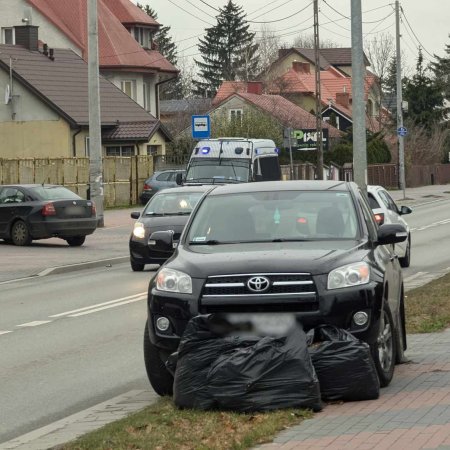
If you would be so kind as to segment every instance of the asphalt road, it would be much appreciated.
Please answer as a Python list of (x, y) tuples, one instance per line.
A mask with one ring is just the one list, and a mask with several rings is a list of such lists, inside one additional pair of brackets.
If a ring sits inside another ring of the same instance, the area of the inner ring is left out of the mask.
[(110, 268), (101, 268), (27, 280), (1, 286), (0, 316), (0, 443), (133, 389), (150, 389), (146, 378), (142, 354), (143, 331), (146, 318), (146, 293), (151, 272), (132, 273), (127, 263)]

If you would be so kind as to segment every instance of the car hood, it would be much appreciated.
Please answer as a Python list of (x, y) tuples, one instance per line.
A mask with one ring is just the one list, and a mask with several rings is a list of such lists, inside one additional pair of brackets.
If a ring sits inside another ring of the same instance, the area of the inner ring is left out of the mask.
[(180, 215), (172, 216), (166, 215), (168, 216), (155, 216), (141, 217), (138, 221), (142, 222), (147, 233), (151, 233), (156, 231), (160, 231), (173, 230), (175, 234), (180, 234), (185, 226), (189, 218), (189, 215)]
[(187, 273), (194, 278), (203, 278), (214, 275), (221, 275), (245, 273), (281, 273), (304, 272), (314, 274), (326, 273), (333, 268), (358, 260), (363, 259), (368, 250), (366, 242), (351, 240), (339, 241), (279, 242), (274, 243), (230, 244), (209, 246), (205, 245), (193, 246), (180, 246), (172, 259), (168, 262), (167, 266)]

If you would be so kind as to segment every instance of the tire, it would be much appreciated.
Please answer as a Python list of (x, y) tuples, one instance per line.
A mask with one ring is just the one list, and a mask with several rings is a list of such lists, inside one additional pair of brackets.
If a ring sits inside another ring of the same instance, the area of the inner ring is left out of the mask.
[(155, 392), (161, 396), (173, 395), (173, 377), (167, 369), (166, 370), (165, 364), (159, 350), (150, 342), (148, 327), (148, 320), (145, 325), (144, 338), (144, 359), (147, 375), (150, 383)]
[(136, 263), (132, 261), (130, 261), (131, 266), (132, 270), (132, 271), (137, 272), (141, 272), (144, 270), (144, 266), (146, 265), (142, 264)]
[(377, 341), (371, 347), (372, 355), (378, 375), (381, 387), (385, 387), (389, 385), (393, 377), (396, 362), (397, 338), (392, 315), (386, 302), (381, 313), (379, 324), (379, 330), (377, 334)]
[(67, 241), (67, 242), (69, 246), (74, 247), (82, 246), (84, 244), (86, 237), (87, 236), (78, 236), (74, 237), (64, 239)]
[(32, 240), (29, 231), (28, 227), (24, 221), (20, 220), (14, 223), (11, 229), (11, 240), (14, 245), (19, 246), (26, 246), (30, 244)]
[(408, 236), (407, 246), (406, 250), (405, 255), (404, 257), (399, 258), (399, 262), (401, 267), (405, 268), (410, 266), (411, 254), (411, 238), (412, 237)]

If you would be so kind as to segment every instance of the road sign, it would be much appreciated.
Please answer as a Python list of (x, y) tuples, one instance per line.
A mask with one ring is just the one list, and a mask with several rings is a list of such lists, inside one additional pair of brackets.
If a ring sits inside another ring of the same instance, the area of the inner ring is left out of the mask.
[(210, 137), (210, 118), (208, 115), (200, 116), (192, 115), (192, 137), (195, 139), (206, 139)]
[(399, 127), (397, 130), (398, 135), (401, 136), (406, 136), (407, 132), (407, 128), (405, 127)]

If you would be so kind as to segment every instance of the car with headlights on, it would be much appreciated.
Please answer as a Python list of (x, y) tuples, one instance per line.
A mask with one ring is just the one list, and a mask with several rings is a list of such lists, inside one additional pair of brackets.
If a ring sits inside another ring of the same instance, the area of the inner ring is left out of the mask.
[(379, 224), (401, 224), (406, 228), (408, 235), (407, 239), (405, 241), (395, 244), (394, 251), (399, 257), (399, 262), (402, 267), (409, 267), (411, 260), (411, 233), (408, 225), (403, 216), (411, 213), (412, 209), (407, 206), (400, 206), (399, 208), (387, 190), (384, 187), (376, 185), (368, 185), (367, 188), (369, 203), (374, 213), (376, 222)]
[[(130, 259), (131, 267), (133, 271), (143, 271), (146, 264), (163, 264), (172, 254), (178, 240), (190, 214), (200, 198), (211, 187), (200, 185), (198, 186), (186, 186), (167, 189), (157, 192), (146, 205), (142, 212), (132, 212), (131, 217), (137, 220), (134, 225), (129, 241)], [(153, 241), (149, 239), (152, 232), (165, 230), (173, 234), (173, 240), (171, 248), (162, 250), (156, 248)]]
[[(354, 182), (317, 181), (280, 181), (214, 186), (202, 197), (187, 223), (172, 258), (157, 271), (150, 282), (148, 294), (148, 313), (144, 336), (144, 358), (149, 381), (159, 395), (172, 393), (173, 377), (164, 365), (168, 356), (175, 351), (189, 319), (199, 314), (264, 316), (266, 323), (275, 322), (287, 326), (291, 320), (300, 322), (306, 331), (320, 324), (332, 324), (347, 330), (370, 345), (381, 385), (387, 386), (393, 377), (395, 363), (402, 360), (406, 344), (403, 283), (401, 266), (390, 245), (405, 240), (407, 236), (404, 226), (397, 224), (377, 225), (365, 196)], [(156, 249), (170, 251), (175, 238), (169, 231), (155, 231), (149, 236)]]
[(84, 199), (67, 188), (60, 185), (40, 184), (0, 185), (0, 239), (18, 246), (29, 245), (32, 241), (54, 237), (62, 238), (72, 247), (81, 246), (85, 242), (86, 236), (91, 234), (97, 229), (97, 221), (95, 205), (92, 201)]

